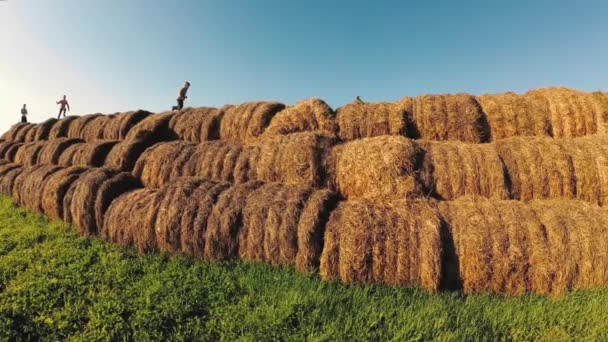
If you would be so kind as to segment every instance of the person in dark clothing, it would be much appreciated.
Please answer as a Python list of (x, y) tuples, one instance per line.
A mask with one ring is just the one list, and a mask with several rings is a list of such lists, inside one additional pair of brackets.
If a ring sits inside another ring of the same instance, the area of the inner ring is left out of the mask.
[(356, 96), (355, 103), (360, 104), (364, 104), (364, 103), (360, 98), (360, 96)]
[(187, 92), (190, 86), (190, 83), (186, 81), (185, 84), (180, 90), (178, 94), (177, 101), (177, 106), (173, 106), (171, 110), (180, 110), (183, 108), (185, 99), (187, 98)]
[(23, 106), (21, 110), (21, 123), (26, 123), (28, 122), (27, 118), (28, 112), (26, 106), (26, 104), (23, 104)]
[(65, 119), (66, 113), (66, 107), (68, 112), (69, 110), (70, 112), (70, 107), (65, 94), (62, 99), (56, 103), (60, 105), (59, 115), (58, 113), (58, 120), (59, 118), (60, 120), (62, 113)]

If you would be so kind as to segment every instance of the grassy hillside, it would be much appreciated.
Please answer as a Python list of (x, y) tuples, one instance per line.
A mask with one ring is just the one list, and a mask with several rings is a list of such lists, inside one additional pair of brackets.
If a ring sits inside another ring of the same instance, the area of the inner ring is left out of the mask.
[(192, 340), (271, 340), (382, 340), (419, 341), (432, 339), (445, 341), (470, 340), (520, 340), (543, 339), (549, 341), (575, 339), (608, 340), (608, 290), (575, 292), (558, 299), (530, 296), (510, 298), (482, 295), (463, 296), (455, 293), (428, 295), (421, 290), (378, 286), (348, 286), (322, 282), (315, 276), (308, 277), (287, 268), (275, 268), (260, 264), (236, 263), (208, 263), (184, 257), (170, 257), (158, 254), (142, 256), (98, 240), (81, 238), (62, 223), (49, 221), (44, 217), (13, 206), (9, 198), (0, 198), (0, 340), (65, 340), (151, 339)]

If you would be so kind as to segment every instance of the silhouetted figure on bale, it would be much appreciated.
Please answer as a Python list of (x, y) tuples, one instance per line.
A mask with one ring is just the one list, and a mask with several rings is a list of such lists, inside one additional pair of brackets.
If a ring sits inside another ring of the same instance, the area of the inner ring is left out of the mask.
[(178, 94), (177, 101), (177, 106), (173, 106), (171, 110), (180, 110), (183, 108), (185, 99), (187, 98), (187, 92), (190, 86), (190, 83), (186, 81), (185, 84), (180, 90)]
[(364, 103), (360, 98), (360, 96), (356, 96), (355, 103), (360, 104), (364, 104)]
[(64, 118), (66, 117), (66, 108), (68, 112), (69, 110), (70, 112), (70, 107), (65, 95), (63, 95), (63, 97), (61, 100), (56, 103), (60, 105), (60, 107), (58, 117), (60, 120), (62, 113)]
[(23, 106), (21, 110), (21, 123), (26, 123), (28, 122), (27, 118), (28, 112), (26, 106), (26, 104), (23, 104)]

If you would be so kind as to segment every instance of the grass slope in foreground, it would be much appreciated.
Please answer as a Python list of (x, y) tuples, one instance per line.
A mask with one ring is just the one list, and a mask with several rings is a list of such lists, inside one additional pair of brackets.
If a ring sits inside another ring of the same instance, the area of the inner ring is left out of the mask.
[(539, 340), (556, 341), (572, 339), (608, 340), (608, 290), (576, 292), (557, 299), (530, 296), (508, 298), (486, 295), (465, 296), (455, 293), (429, 295), (419, 290), (381, 286), (350, 286), (321, 282), (318, 277), (298, 274), (291, 269), (239, 262), (212, 264), (185, 257), (170, 257), (158, 254), (140, 256), (100, 240), (80, 238), (62, 222), (50, 222), (44, 217), (13, 206), (10, 199), (2, 197), (0, 201), (0, 340), (165, 340), (388, 340), (411, 341), (436, 340), (449, 341), (472, 340)]

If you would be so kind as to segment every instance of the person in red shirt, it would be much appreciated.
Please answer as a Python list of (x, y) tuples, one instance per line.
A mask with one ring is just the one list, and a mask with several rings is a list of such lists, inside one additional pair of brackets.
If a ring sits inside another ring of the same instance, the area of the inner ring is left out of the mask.
[(56, 103), (60, 105), (59, 115), (58, 113), (58, 120), (59, 118), (60, 120), (62, 113), (65, 119), (66, 113), (66, 107), (68, 112), (69, 110), (70, 112), (70, 107), (65, 94), (62, 99)]
[(183, 108), (184, 102), (187, 97), (187, 92), (190, 86), (190, 83), (186, 81), (185, 84), (180, 90), (178, 94), (177, 101), (177, 106), (173, 106), (171, 110), (180, 110)]

